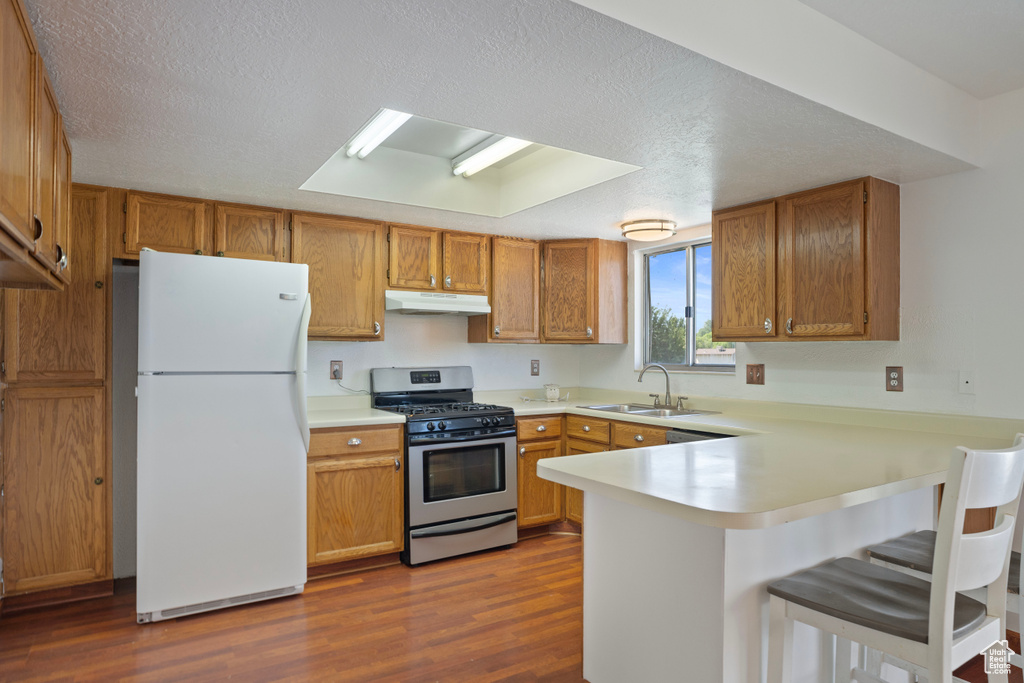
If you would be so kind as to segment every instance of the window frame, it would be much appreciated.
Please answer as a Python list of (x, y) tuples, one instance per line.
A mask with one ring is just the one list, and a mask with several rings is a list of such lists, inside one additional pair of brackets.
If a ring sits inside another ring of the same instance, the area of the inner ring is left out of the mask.
[(709, 237), (690, 242), (669, 244), (660, 248), (645, 250), (642, 254), (643, 297), (642, 314), (642, 330), (643, 348), (641, 356), (642, 367), (654, 362), (651, 358), (652, 338), (650, 329), (651, 311), (651, 299), (650, 258), (665, 254), (680, 251), (686, 251), (686, 313), (685, 317), (686, 351), (686, 364), (672, 364), (660, 363), (670, 372), (692, 372), (735, 373), (736, 364), (697, 364), (696, 359), (696, 330), (694, 313), (696, 309), (696, 248), (713, 245)]

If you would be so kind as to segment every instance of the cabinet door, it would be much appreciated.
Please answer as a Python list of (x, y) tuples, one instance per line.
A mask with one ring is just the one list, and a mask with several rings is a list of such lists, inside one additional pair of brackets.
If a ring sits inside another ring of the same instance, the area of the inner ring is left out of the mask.
[(400, 470), (402, 455), (397, 453), (368, 456), (343, 456), (310, 462), (307, 467), (308, 524), (307, 559), (310, 564), (333, 562), (403, 550), (404, 528), (404, 507), (403, 476)]
[(795, 337), (824, 337), (863, 335), (865, 310), (864, 219), (865, 190), (863, 180), (799, 194), (782, 201), (780, 212), (781, 253), (782, 275), (785, 282), (783, 311), (786, 321), (784, 335)]
[(212, 208), (211, 204), (202, 200), (129, 191), (127, 195), (127, 211), (125, 241), (125, 254), (138, 255), (143, 247), (165, 252), (189, 254), (209, 254), (211, 250), (210, 227)]
[(4, 574), (8, 594), (36, 591), (109, 578), (109, 560), (107, 552), (109, 479), (105, 454), (105, 391), (103, 387), (7, 388), (3, 433), (5, 505), (4, 530)]
[(18, 241), (29, 248), (33, 245), (35, 232), (33, 221), (33, 137), (37, 52), (31, 25), (23, 11), (20, 0), (0, 0), (0, 223)]
[(5, 381), (102, 381), (105, 376), (106, 304), (109, 261), (106, 243), (107, 193), (103, 190), (75, 188), (72, 201), (72, 235), (76, 259), (75, 267), (68, 271), (68, 283), (63, 292), (49, 292), (10, 289), (4, 292), (4, 313), (3, 317)]
[(540, 292), (540, 246), (538, 242), (501, 237), (494, 237), (493, 242), (493, 280), (490, 302), (491, 308), (489, 337), (494, 340), (538, 341), (540, 332), (539, 322)]
[(67, 269), (70, 264), (71, 256), (68, 251), (72, 247), (70, 237), (71, 225), (72, 188), (71, 177), (71, 148), (62, 124), (59, 129), (59, 142), (57, 150), (56, 201), (56, 217), (55, 230), (59, 276), (65, 283), (69, 282)]
[(441, 245), (441, 234), (438, 230), (408, 226), (389, 225), (389, 255), (388, 280), (391, 287), (405, 289), (428, 290), (436, 290), (440, 288), (441, 265), (440, 261)]
[(214, 252), (216, 256), (272, 261), (286, 261), (286, 232), (285, 211), (277, 209), (229, 204), (217, 203), (215, 207), (214, 236)]
[(648, 425), (643, 425), (635, 423), (613, 422), (612, 445), (618, 449), (624, 449), (663, 445), (667, 442), (665, 436), (667, 428)]
[(384, 311), (383, 279), (385, 258), (384, 251), (384, 229), (380, 222), (308, 214), (292, 214), (292, 262), (308, 264), (309, 268), (309, 289), (313, 306), (309, 329), (309, 337), (348, 340), (383, 340)]
[(459, 293), (484, 295), (488, 294), (490, 262), (490, 236), (466, 233), (446, 232), (443, 235), (443, 288), (447, 291)]
[[(583, 494), (581, 490), (565, 486), (565, 513), (566, 519), (582, 525), (583, 521)], [(602, 452), (606, 450), (608, 446), (570, 438), (567, 445), (568, 455), (574, 455), (587, 453)]]
[(540, 459), (562, 456), (561, 441), (538, 441), (519, 444), (518, 479), (518, 524), (520, 528), (559, 521), (563, 519), (563, 486), (541, 478), (537, 474), (537, 463)]
[(748, 338), (772, 338), (776, 336), (779, 326), (776, 314), (776, 247), (777, 243), (774, 201), (753, 206), (717, 212), (713, 215), (712, 230), (712, 333), (713, 339)]
[(37, 78), (36, 91), (35, 162), (34, 220), (36, 228), (36, 258), (52, 271), (57, 271), (57, 213), (56, 209), (57, 183), (57, 154), (59, 143), (59, 132), (60, 117), (58, 104), (41, 58), (38, 58), (36, 69)]
[(595, 266), (592, 262), (594, 246), (590, 240), (569, 240), (544, 243), (543, 252), (544, 257), (543, 320), (542, 332), (545, 340), (585, 342), (594, 341), (595, 311)]

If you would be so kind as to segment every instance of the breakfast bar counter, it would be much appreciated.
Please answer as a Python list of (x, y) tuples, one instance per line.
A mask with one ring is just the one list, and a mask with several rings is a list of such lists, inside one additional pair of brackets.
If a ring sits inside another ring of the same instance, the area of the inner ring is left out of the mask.
[[(676, 421), (678, 427), (742, 435), (718, 440), (542, 459), (537, 466), (540, 477), (584, 491), (584, 677), (591, 683), (607, 683), (625, 680), (763, 682), (767, 652), (767, 582), (839, 556), (856, 555), (867, 545), (932, 526), (936, 510), (935, 485), (943, 482), (951, 453), (958, 444), (978, 448), (1005, 447), (1010, 441), (999, 436), (962, 435), (821, 422), (720, 415)], [(798, 623), (794, 635), (793, 681), (820, 681), (831, 675), (832, 639)]]

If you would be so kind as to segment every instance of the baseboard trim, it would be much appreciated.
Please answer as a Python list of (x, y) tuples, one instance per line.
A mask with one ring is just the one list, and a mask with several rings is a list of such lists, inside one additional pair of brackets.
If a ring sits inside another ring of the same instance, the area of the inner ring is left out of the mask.
[(44, 590), (32, 593), (4, 596), (2, 603), (2, 614), (10, 614), (57, 605), (113, 595), (114, 591), (114, 580), (105, 580), (71, 586)]
[(400, 553), (390, 553), (376, 556), (343, 561), (320, 565), (315, 565), (307, 567), (307, 580), (311, 581), (324, 578), (400, 564)]

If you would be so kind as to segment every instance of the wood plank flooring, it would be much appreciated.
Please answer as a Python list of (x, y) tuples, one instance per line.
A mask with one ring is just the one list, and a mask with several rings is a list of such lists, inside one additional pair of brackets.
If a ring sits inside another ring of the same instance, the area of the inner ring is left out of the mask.
[(577, 536), (557, 535), (526, 540), (507, 550), (487, 552), (414, 568), (396, 566), (310, 582), (302, 595), (143, 626), (135, 624), (134, 591), (70, 605), (5, 616), (0, 621), (0, 681), (220, 681), (230, 678), (241, 681), (521, 681), (582, 682), (582, 596), (581, 541)]
[[(6, 616), (0, 619), (0, 681), (145, 681), (246, 681), (444, 682), (533, 681), (580, 683), (582, 679), (582, 594), (581, 539), (568, 535), (550, 535), (522, 541), (512, 549), (483, 553), (415, 568), (395, 566), (309, 582), (304, 595), (142, 626), (135, 624), (134, 591), (120, 591), (115, 596)], [(986, 681), (980, 657), (958, 670), (957, 675), (970, 683)], [(1024, 683), (1020, 669), (1014, 668), (1010, 683)], [(1011, 646), (1019, 652), (1019, 640), (1011, 633)], [(680, 682), (691, 683), (681, 671)]]

